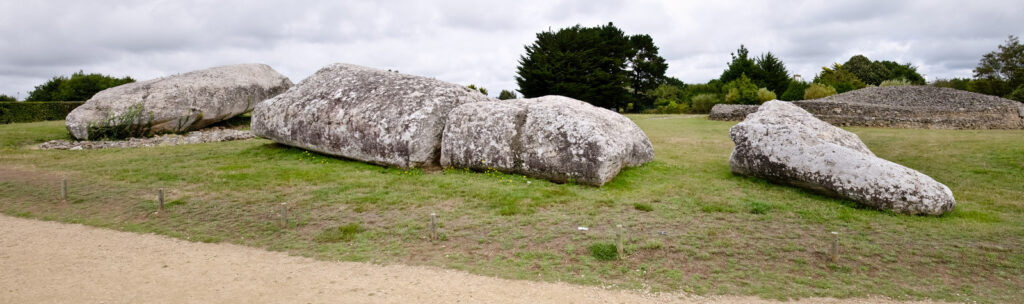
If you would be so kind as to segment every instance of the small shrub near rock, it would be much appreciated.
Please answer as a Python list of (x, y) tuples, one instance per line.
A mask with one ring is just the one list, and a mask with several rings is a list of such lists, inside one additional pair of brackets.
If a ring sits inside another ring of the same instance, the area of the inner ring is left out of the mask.
[(890, 79), (892, 80), (887, 80), (883, 81), (878, 85), (882, 87), (891, 86), (903, 86), (914, 85), (909, 80), (905, 79)]
[(589, 249), (591, 256), (598, 260), (604, 261), (608, 261), (617, 260), (619, 257), (617, 248), (615, 244), (607, 243), (595, 243), (590, 246)]
[(771, 91), (766, 88), (760, 88), (757, 93), (759, 101), (763, 103), (763, 102), (777, 99), (777, 97), (775, 93)]
[(645, 203), (635, 203), (634, 205), (634, 209), (641, 211), (648, 212), (653, 211), (653, 207), (649, 204)]
[(716, 94), (704, 93), (706, 94), (699, 94), (691, 98), (691, 111), (698, 113), (707, 113), (717, 104), (722, 102)]

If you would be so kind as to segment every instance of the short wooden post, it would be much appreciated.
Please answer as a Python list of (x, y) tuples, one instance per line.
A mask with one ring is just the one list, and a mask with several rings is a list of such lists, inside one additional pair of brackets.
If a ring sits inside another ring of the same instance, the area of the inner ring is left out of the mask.
[(164, 193), (163, 189), (158, 189), (158, 209), (159, 211), (163, 211), (164, 209)]
[(623, 225), (617, 223), (616, 228), (616, 245), (617, 253), (620, 259), (624, 256), (624, 251), (622, 237), (623, 239), (623, 229), (624, 231)]
[(839, 233), (834, 231), (830, 233), (832, 234), (834, 238), (832, 243), (831, 252), (831, 260), (834, 264), (839, 262)]
[(61, 198), (62, 202), (66, 202), (68, 197), (68, 185), (66, 177), (65, 179), (62, 179), (61, 190)]
[(280, 215), (281, 219), (281, 225), (286, 228), (288, 226), (287, 217), (287, 203), (281, 203), (281, 211)]
[(437, 238), (437, 224), (436, 213), (431, 213), (430, 216), (430, 239), (432, 240), (436, 240)]

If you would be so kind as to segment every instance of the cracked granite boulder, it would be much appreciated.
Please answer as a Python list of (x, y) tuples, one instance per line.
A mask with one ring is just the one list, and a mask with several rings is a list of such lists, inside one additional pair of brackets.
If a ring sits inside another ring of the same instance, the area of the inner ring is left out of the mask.
[(449, 111), (462, 104), (495, 100), (466, 87), (429, 78), (347, 64), (338, 63), (324, 67), (283, 94), (259, 103), (253, 112), (251, 130), (256, 135), (282, 144), (375, 164), (404, 168), (437, 167), (440, 152), (442, 130)]
[(792, 103), (780, 101), (769, 101), (730, 130), (730, 135), (736, 146), (730, 157), (730, 169), (736, 174), (758, 177), (856, 201), (874, 208), (912, 215), (938, 215), (952, 210), (956, 204), (953, 195), (948, 187), (917, 171), (875, 156), (854, 134), (823, 122)]
[(441, 149), (441, 165), (445, 167), (468, 168), (478, 170), (494, 170), (546, 179), (559, 183), (573, 181), (582, 184), (601, 186), (614, 178), (623, 168), (637, 166), (652, 160), (654, 156), (653, 147), (644, 132), (628, 118), (612, 111), (596, 107), (581, 101), (561, 96), (546, 96), (532, 99), (519, 99), (487, 103), (473, 103), (460, 106), (451, 112), (445, 127)]
[(100, 136), (117, 138), (165, 133), (176, 133), (199, 129), (250, 111), (261, 101), (286, 91), (293, 83), (266, 64), (239, 64), (211, 68), (145, 81), (126, 84), (101, 91), (66, 116), (66, 126), (73, 137), (82, 140)]

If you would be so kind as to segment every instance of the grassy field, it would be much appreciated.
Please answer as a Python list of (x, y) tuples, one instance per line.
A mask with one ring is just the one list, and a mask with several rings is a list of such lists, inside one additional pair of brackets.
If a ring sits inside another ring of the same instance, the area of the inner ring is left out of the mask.
[[(918, 170), (951, 187), (957, 199), (956, 210), (941, 217), (906, 216), (864, 208), (852, 202), (825, 197), (799, 189), (730, 174), (727, 160), (733, 145), (727, 134), (732, 122), (709, 121), (702, 116), (631, 116), (655, 145), (656, 161), (624, 172), (602, 188), (550, 182), (492, 172), (398, 170), (323, 156), (260, 139), (199, 145), (89, 151), (38, 151), (28, 145), (68, 136), (62, 121), (0, 125), (0, 210), (5, 214), (166, 235), (201, 242), (228, 242), (323, 259), (439, 266), (492, 276), (660, 291), (749, 295), (782, 299), (814, 296), (855, 297), (879, 295), (902, 299), (934, 299), (971, 302), (1023, 302), (1024, 292), (1024, 131), (984, 131), (851, 128), (877, 155)], [(600, 244), (615, 244), (617, 223), (623, 225), (624, 257), (605, 261)], [(831, 231), (840, 232), (841, 254), (839, 263), (830, 263)], [(430, 213), (438, 214), (439, 239), (429, 239)], [(167, 209), (157, 213), (156, 189), (166, 189)], [(69, 180), (69, 202), (60, 202), (60, 179)], [(280, 225), (279, 213), (283, 202), (288, 204), (288, 226)]]

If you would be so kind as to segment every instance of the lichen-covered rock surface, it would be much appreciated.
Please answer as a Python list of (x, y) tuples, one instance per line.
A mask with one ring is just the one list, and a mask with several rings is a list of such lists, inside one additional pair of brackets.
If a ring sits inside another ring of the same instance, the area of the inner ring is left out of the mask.
[(628, 118), (617, 113), (590, 105), (581, 101), (561, 96), (545, 96), (540, 98), (507, 100), (495, 103), (473, 103), (460, 106), (451, 112), (445, 127), (441, 149), (441, 165), (446, 167), (467, 168), (478, 170), (495, 170), (551, 180), (557, 182), (574, 181), (578, 183), (599, 186), (611, 180), (625, 167), (638, 166), (652, 160), (654, 156), (653, 147), (644, 132)]
[(91, 134), (105, 128), (128, 128), (145, 129), (146, 133), (184, 132), (199, 129), (250, 111), (260, 101), (286, 91), (293, 83), (266, 64), (238, 64), (201, 70), (145, 81), (126, 84), (101, 91), (66, 116), (66, 125), (72, 136), (78, 139), (89, 139)]
[[(1024, 103), (1003, 98), (948, 88), (943, 88), (928, 86), (888, 86), (886, 87), (869, 87), (823, 98), (810, 100), (794, 101), (794, 104), (813, 114), (817, 118), (838, 126), (853, 126), (944, 129), (1024, 129)], [(717, 105), (710, 111), (709, 120), (743, 120), (743, 112), (755, 112), (757, 106), (727, 105)]]
[(382, 165), (409, 168), (438, 166), (441, 137), (447, 115), (453, 109), (462, 104), (495, 100), (466, 87), (429, 78), (341, 63), (326, 66), (285, 93), (257, 104), (253, 113), (251, 129), (256, 136), (267, 138), (279, 143), (333, 155)]
[(949, 188), (928, 176), (909, 168), (877, 157), (854, 134), (828, 124), (816, 118), (806, 111), (788, 102), (778, 101), (769, 101), (730, 130), (730, 136), (736, 145), (730, 157), (730, 169), (736, 174), (759, 177), (779, 183), (794, 185), (827, 194), (850, 199), (875, 208), (907, 214), (938, 215), (952, 210), (956, 203)]

